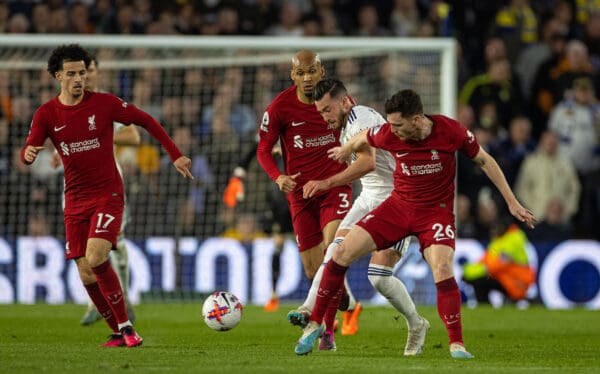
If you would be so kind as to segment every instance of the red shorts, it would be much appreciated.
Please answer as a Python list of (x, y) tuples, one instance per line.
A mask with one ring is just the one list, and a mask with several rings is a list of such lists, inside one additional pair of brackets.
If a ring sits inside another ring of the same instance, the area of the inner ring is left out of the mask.
[(404, 203), (392, 195), (375, 209), (360, 220), (357, 225), (365, 229), (372, 237), (378, 249), (386, 249), (405, 237), (411, 235), (417, 236), (420, 243), (420, 251), (434, 244), (445, 245), (455, 249), (455, 218), (451, 207), (420, 207)]
[(103, 198), (90, 203), (74, 204), (65, 209), (64, 219), (66, 235), (66, 241), (65, 253), (67, 259), (73, 259), (85, 256), (87, 245), (88, 238), (101, 238), (107, 240), (112, 243), (113, 248), (116, 248), (117, 238), (120, 232), (124, 206), (124, 201), (122, 196), (112, 196), (107, 198)]
[(301, 195), (298, 197), (292, 193), (287, 195), (287, 199), (289, 204), (293, 227), (295, 232), (299, 251), (302, 252), (318, 245), (323, 241), (323, 237), (322, 230), (329, 222), (343, 218), (352, 206), (352, 190), (350, 186), (341, 186), (333, 188), (322, 194), (309, 199), (304, 199)]

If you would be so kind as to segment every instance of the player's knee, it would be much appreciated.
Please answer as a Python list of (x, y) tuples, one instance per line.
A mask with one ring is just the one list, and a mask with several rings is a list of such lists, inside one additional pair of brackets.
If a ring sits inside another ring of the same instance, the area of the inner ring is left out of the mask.
[(454, 275), (453, 272), (452, 264), (448, 262), (440, 262), (432, 266), (432, 272), (434, 276), (434, 279), (446, 279)]

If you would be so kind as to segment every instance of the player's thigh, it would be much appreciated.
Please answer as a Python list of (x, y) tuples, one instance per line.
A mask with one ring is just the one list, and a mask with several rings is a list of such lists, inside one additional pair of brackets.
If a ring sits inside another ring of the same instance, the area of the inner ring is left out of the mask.
[(323, 236), (322, 229), (320, 225), (319, 214), (319, 203), (314, 199), (307, 200), (302, 198), (298, 199), (293, 197), (288, 197), (288, 199), (292, 216), (292, 223), (298, 246), (299, 253), (301, 253), (314, 247), (321, 244), (323, 240)]
[[(117, 239), (121, 230), (122, 218), (123, 220), (124, 202), (122, 197), (116, 196), (100, 200), (94, 205), (94, 212), (90, 219), (90, 226), (88, 238), (94, 238), (103, 239), (109, 242), (113, 248), (117, 248)], [(102, 247), (102, 245), (98, 245), (98, 247)]]
[(455, 249), (455, 217), (451, 210), (444, 208), (422, 208), (417, 211), (412, 212), (412, 225), (421, 246), (421, 253), (426, 248), (435, 245), (444, 245)]
[(90, 221), (89, 214), (84, 214), (72, 215), (65, 213), (64, 219), (66, 240), (65, 247), (65, 255), (66, 259), (75, 259), (85, 257), (86, 253), (88, 235), (90, 228)]
[(355, 224), (361, 227), (368, 232), (378, 249), (386, 249), (392, 246), (410, 234), (410, 223), (411, 217), (400, 203), (396, 200), (390, 197), (384, 201), (376, 208), (367, 214)]
[(401, 257), (399, 251), (389, 248), (391, 249), (386, 249), (373, 252), (371, 256), (370, 264), (375, 265), (379, 265), (388, 267), (393, 268), (400, 259)]
[(350, 186), (339, 186), (329, 190), (324, 194), (319, 196), (320, 205), (319, 210), (321, 227), (325, 227), (327, 223), (337, 220), (342, 220), (352, 207), (352, 190)]

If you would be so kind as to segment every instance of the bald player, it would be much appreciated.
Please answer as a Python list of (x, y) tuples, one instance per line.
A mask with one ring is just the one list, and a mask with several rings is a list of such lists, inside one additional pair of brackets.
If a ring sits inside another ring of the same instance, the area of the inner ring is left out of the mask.
[[(323, 262), (325, 249), (334, 239), (334, 235), (341, 221), (352, 205), (352, 190), (349, 184), (336, 187), (307, 198), (303, 198), (303, 185), (310, 180), (322, 180), (343, 171), (346, 165), (335, 162), (327, 157), (327, 150), (340, 145), (340, 130), (328, 125), (316, 109), (313, 98), (315, 86), (325, 76), (325, 70), (317, 53), (309, 50), (302, 50), (293, 55), (290, 75), (294, 85), (286, 89), (276, 96), (266, 109), (259, 130), (259, 142), (257, 150), (257, 159), (264, 170), (286, 196), (292, 218), (292, 222), (304, 270), (307, 277), (312, 280)], [(300, 309), (291, 311), (288, 315), (290, 323), (304, 327), (307, 323), (316, 295), (309, 295)], [(361, 308), (348, 290), (348, 300), (340, 303), (340, 310), (353, 311), (357, 318)], [(284, 171), (280, 170), (271, 151), (279, 140), (284, 162)]]

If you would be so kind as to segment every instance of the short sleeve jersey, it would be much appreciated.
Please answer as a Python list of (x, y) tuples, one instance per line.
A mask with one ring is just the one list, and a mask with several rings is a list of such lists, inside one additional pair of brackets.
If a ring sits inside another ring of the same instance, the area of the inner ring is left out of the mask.
[[(390, 152), (380, 149), (376, 149), (376, 166), (374, 170), (366, 174), (360, 179), (362, 188), (361, 194), (387, 195), (393, 190), (393, 174), (395, 167), (395, 162)], [(352, 108), (350, 112), (345, 126), (342, 131), (341, 142), (344, 144), (355, 135), (368, 128), (372, 128), (383, 125), (386, 121), (379, 113), (372, 108), (366, 106), (358, 105)], [(356, 155), (352, 154), (352, 161), (356, 160)]]
[(426, 139), (419, 141), (403, 141), (391, 132), (391, 125), (387, 123), (368, 132), (367, 139), (370, 145), (390, 151), (395, 159), (396, 167), (394, 174), (394, 188), (393, 195), (410, 204), (420, 206), (436, 206), (452, 208), (455, 190), (454, 182), (456, 171), (455, 151), (460, 151), (470, 158), (474, 158), (479, 151), (480, 147), (474, 135), (456, 121), (443, 115), (429, 115), (428, 117), (433, 123), (432, 132)]
[(285, 174), (290, 175), (301, 173), (296, 180), (297, 184), (295, 192), (301, 194), (303, 184), (310, 180), (322, 180), (343, 170), (346, 166), (329, 158), (326, 150), (339, 145), (340, 131), (332, 129), (323, 119), (313, 104), (306, 104), (299, 101), (296, 95), (296, 86), (292, 86), (279, 94), (266, 109), (259, 130), (258, 160), (272, 180), (276, 180), (280, 173), (270, 155), (271, 150), (278, 140), (280, 140), (285, 166)]
[(61, 104), (57, 97), (44, 104), (35, 112), (31, 125), (30, 133), (26, 145), (41, 145), (46, 138), (50, 138), (59, 153), (64, 167), (65, 189), (65, 207), (67, 211), (72, 201), (83, 202), (94, 199), (98, 196), (109, 193), (123, 194), (123, 184), (115, 163), (113, 144), (113, 122), (130, 123), (139, 123), (139, 109), (113, 95), (86, 91), (83, 100), (76, 105), (68, 106)]

